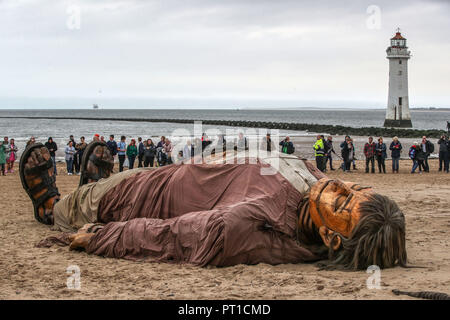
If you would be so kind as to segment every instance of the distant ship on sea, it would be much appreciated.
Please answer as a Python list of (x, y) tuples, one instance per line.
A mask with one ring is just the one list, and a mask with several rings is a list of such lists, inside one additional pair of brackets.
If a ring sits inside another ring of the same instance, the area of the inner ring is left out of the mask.
[(93, 109), (99, 109), (99, 106), (97, 104), (93, 104)]

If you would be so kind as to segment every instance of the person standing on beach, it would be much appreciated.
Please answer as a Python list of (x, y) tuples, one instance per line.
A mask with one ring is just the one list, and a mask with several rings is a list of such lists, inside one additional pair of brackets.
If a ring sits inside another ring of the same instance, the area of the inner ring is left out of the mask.
[(98, 142), (100, 141), (100, 135), (98, 134), (94, 134), (93, 139), (93, 141)]
[(144, 144), (142, 140), (142, 137), (138, 137), (138, 168), (139, 168), (143, 167), (144, 151)]
[(171, 142), (167, 137), (165, 140), (164, 148), (163, 148), (167, 156), (167, 162), (169, 165), (173, 163), (172, 158), (172, 156), (173, 146)]
[(9, 144), (7, 148), (8, 149), (7, 160), (6, 158), (7, 164), (7, 172), (9, 173), (13, 173), (14, 171), (14, 164), (17, 158), (17, 154), (18, 148), (15, 144), (15, 140), (11, 138)]
[(86, 150), (87, 145), (85, 141), (85, 137), (83, 135), (80, 139), (80, 143), (77, 143), (75, 147), (76, 151), (75, 157), (74, 160), (75, 166), (75, 170), (77, 175), (80, 175), (80, 169), (84, 152), (85, 148)]
[(366, 158), (366, 173), (369, 173), (369, 162), (371, 165), (371, 173), (375, 173), (375, 163), (376, 145), (374, 141), (373, 142), (373, 137), (369, 137), (367, 142), (364, 147), (364, 154)]
[(376, 145), (376, 156), (379, 172), (380, 173), (386, 173), (385, 160), (387, 157), (387, 147), (385, 143), (383, 142), (383, 138), (381, 137), (379, 137), (378, 142)]
[(153, 142), (152, 139), (147, 139), (147, 141), (145, 145), (144, 146), (144, 167), (153, 167), (154, 165), (154, 161), (156, 154), (156, 147)]
[(432, 152), (433, 154), (434, 150), (434, 146), (432, 142), (431, 144), (431, 141), (427, 140), (427, 137), (423, 135), (421, 147), (423, 152), (425, 153), (425, 158), (424, 162), (425, 168), (425, 172), (429, 172), (429, 168), (428, 159)]
[(199, 157), (203, 157), (203, 154), (201, 150), (202, 145), (201, 141), (202, 140), (197, 137), (196, 137), (191, 145), (191, 158)]
[(418, 163), (417, 154), (418, 153), (417, 146), (418, 142), (414, 142), (414, 143), (410, 148), (408, 153), (409, 157), (413, 162), (412, 171), (411, 169), (411, 174), (414, 174), (416, 169), (419, 167), (419, 172), (420, 174), (421, 172), (421, 168)]
[(248, 141), (246, 137), (244, 136), (243, 132), (239, 132), (237, 144), (237, 146), (236, 150), (241, 152), (247, 150), (248, 150)]
[(350, 139), (351, 144), (351, 148), (352, 154), (351, 161), (353, 165), (353, 170), (357, 170), (356, 165), (356, 150), (353, 139), (351, 137)]
[[(72, 135), (69, 136), (69, 140), (67, 144), (68, 146), (70, 142), (72, 142), (72, 146), (74, 147), (76, 153), (76, 148), (75, 148), (77, 144), (75, 140), (74, 141), (74, 136)], [(71, 173), (73, 174), (75, 167), (75, 162), (76, 156), (74, 153), (74, 156), (72, 160), (72, 166)]]
[(425, 154), (423, 151), (419, 142), (414, 142), (409, 151), (409, 156), (413, 162), (413, 166), (410, 174), (414, 174), (416, 169), (418, 168), (419, 169), (419, 173), (422, 173), (422, 169), (425, 170), (424, 159), (425, 161)]
[(74, 142), (70, 141), (69, 142), (65, 149), (65, 158), (68, 175), (72, 175), (73, 173), (73, 166), (74, 156), (76, 151), (73, 145), (73, 143)]
[(52, 161), (54, 168), (54, 175), (57, 175), (56, 161), (56, 157), (57, 145), (53, 140), (52, 137), (49, 137), (47, 143), (46, 141), (45, 146), (49, 151)]
[(400, 142), (399, 141), (397, 136), (395, 136), (390, 146), (392, 161), (392, 172), (395, 173), (399, 173), (399, 162), (401, 154), (402, 146)]
[(2, 176), (4, 176), (6, 175), (5, 171), (6, 159), (7, 149), (7, 145), (3, 140), (0, 145), (0, 164)]
[(161, 136), (160, 140), (157, 145), (157, 148), (162, 147), (160, 148), (164, 147), (165, 141), (166, 140), (165, 136)]
[(36, 143), (35, 137), (33, 135), (30, 139), (30, 140), (27, 141), (26, 145), (28, 148), (28, 146), (33, 144)]
[(349, 159), (348, 158), (349, 149), (348, 148), (348, 139), (350, 139), (350, 137), (346, 135), (344, 141), (340, 144), (342, 161), (341, 168), (343, 171), (347, 171), (347, 163)]
[(117, 145), (117, 152), (119, 160), (119, 172), (122, 172), (123, 170), (123, 165), (125, 160), (126, 154), (127, 145), (126, 144), (126, 138), (125, 136), (121, 136), (121, 140)]
[(191, 156), (192, 150), (192, 144), (190, 139), (187, 139), (186, 143), (183, 148), (183, 159), (184, 163), (190, 163)]
[(316, 165), (319, 170), (323, 172), (325, 171), (324, 164), (325, 149), (323, 137), (322, 135), (318, 135), (315, 143), (313, 147), (315, 154)]
[(114, 135), (110, 135), (109, 141), (107, 143), (106, 141), (107, 148), (108, 148), (112, 156), (114, 160), (114, 158), (117, 153), (117, 144), (115, 140), (114, 139)]
[(134, 164), (136, 157), (138, 154), (138, 150), (137, 148), (135, 139), (131, 139), (131, 141), (129, 145), (127, 147), (126, 153), (129, 163), (129, 168), (131, 171), (134, 167)]
[(353, 141), (350, 137), (348, 143), (349, 154), (349, 158), (348, 171), (350, 170), (350, 166), (353, 162), (353, 170), (356, 170), (355, 159), (355, 148), (353, 142)]
[(157, 152), (157, 161), (159, 166), (163, 166), (166, 165), (167, 160), (167, 156), (164, 150), (165, 140), (166, 139), (165, 136), (161, 136), (160, 140), (157, 144), (156, 148)]
[(290, 138), (289, 136), (285, 136), (287, 137), (278, 144), (281, 146), (281, 152), (286, 154), (290, 154), (294, 153), (295, 149), (293, 144), (290, 140)]
[[(220, 149), (221, 151), (222, 152), (226, 152), (227, 148), (227, 143), (224, 135), (219, 133), (217, 141), (216, 146), (215, 152), (217, 153)], [(191, 145), (190, 149), (191, 151), (191, 157), (193, 156), (192, 153), (193, 155), (192, 145), (190, 141), (189, 142)], [(269, 134), (268, 134), (269, 136), (271, 135)]]
[(443, 134), (438, 142), (439, 146), (439, 172), (443, 171), (449, 173), (449, 166), (450, 156), (449, 152), (450, 146), (450, 142), (447, 136), (444, 135)]
[[(269, 133), (267, 133), (265, 137), (262, 138), (262, 141), (260, 146), (261, 150), (264, 150), (268, 152), (269, 153), (271, 153), (273, 149), (275, 152), (275, 146), (272, 140), (271, 139), (271, 134)], [(222, 137), (223, 139), (223, 136)]]
[(9, 137), (5, 136), (3, 142), (4, 146), (5, 144), (6, 152), (8, 152), (7, 147), (8, 149), (9, 141)]
[(335, 170), (332, 165), (332, 154), (333, 152), (336, 156), (336, 153), (333, 146), (332, 136), (328, 136), (326, 141), (324, 142), (325, 148), (325, 159), (324, 168), (326, 168), (327, 162), (329, 162), (330, 168), (330, 170), (334, 171)]
[(206, 134), (207, 133), (203, 133), (201, 138), (202, 146), (202, 153), (212, 142)]

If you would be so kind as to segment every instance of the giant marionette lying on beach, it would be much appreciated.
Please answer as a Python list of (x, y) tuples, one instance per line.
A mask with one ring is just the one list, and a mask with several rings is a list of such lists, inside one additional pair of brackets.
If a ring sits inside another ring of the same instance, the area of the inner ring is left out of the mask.
[(36, 220), (45, 224), (54, 225), (53, 229), (74, 233), (69, 236), (71, 249), (85, 249), (88, 253), (114, 258), (221, 266), (264, 263), (272, 264), (312, 262), (321, 260), (326, 268), (364, 269), (371, 265), (377, 265), (382, 268), (407, 265), (405, 242), (405, 218), (395, 202), (360, 185), (328, 178), (310, 163), (293, 156), (284, 155), (279, 158), (279, 169), (273, 174), (261, 174), (275, 167), (273, 156), (258, 160), (251, 164), (214, 164), (210, 163), (171, 165), (155, 169), (135, 169), (112, 175), (112, 158), (102, 142), (94, 142), (89, 145), (84, 154), (80, 187), (61, 199), (56, 186), (49, 151), (41, 144), (30, 145), (22, 156), (20, 164), (22, 184), (34, 203)]

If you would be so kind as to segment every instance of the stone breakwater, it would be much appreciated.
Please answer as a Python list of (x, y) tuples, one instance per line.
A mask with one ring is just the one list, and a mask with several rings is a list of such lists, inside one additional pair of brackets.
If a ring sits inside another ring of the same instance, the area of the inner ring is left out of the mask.
[[(195, 121), (200, 121), (204, 124), (237, 127), (276, 129), (299, 131), (303, 131), (334, 135), (343, 135), (372, 136), (376, 137), (381, 136), (387, 137), (414, 138), (425, 136), (432, 138), (439, 138), (447, 131), (441, 130), (427, 130), (407, 129), (393, 128), (371, 127), (360, 127), (362, 128), (334, 125), (328, 125), (282, 122), (247, 121), (235, 120), (205, 120), (183, 119), (153, 118), (122, 118), (100, 117), (70, 117), (70, 119), (75, 120), (104, 121), (120, 121), (143, 122), (161, 122), (187, 124), (192, 123)], [(31, 117), (22, 116), (18, 117), (8, 116), (0, 116), (0, 118), (23, 119), (45, 119), (66, 120), (66, 117)]]

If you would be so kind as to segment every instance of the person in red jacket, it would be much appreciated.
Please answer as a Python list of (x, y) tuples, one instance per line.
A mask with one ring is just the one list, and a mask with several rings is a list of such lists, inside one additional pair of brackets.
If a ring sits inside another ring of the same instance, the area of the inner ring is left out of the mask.
[(369, 137), (368, 141), (365, 145), (364, 148), (364, 152), (366, 159), (366, 173), (369, 173), (369, 163), (371, 163), (371, 173), (375, 173), (375, 160), (376, 148), (376, 144), (373, 140), (373, 137)]

